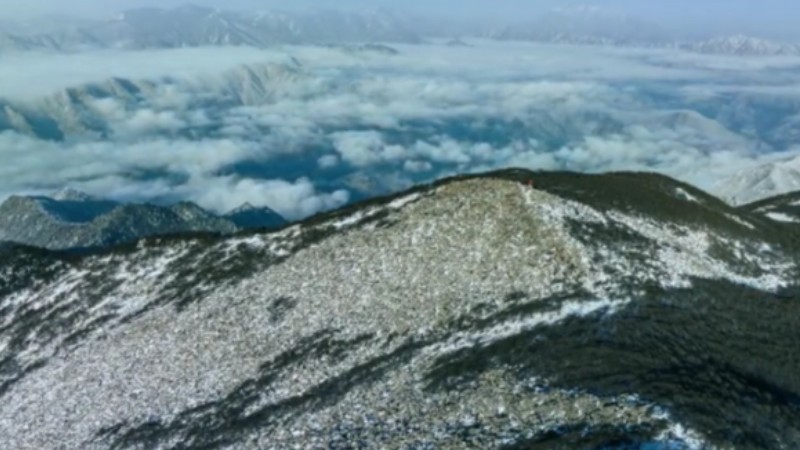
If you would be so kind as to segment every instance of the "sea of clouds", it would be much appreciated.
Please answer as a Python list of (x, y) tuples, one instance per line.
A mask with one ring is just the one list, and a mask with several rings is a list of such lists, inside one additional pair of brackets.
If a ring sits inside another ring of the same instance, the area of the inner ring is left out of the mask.
[[(356, 47), (279, 47), (269, 50), (224, 47), (142, 51), (101, 51), (54, 55), (31, 53), (4, 55), (0, 70), (0, 106), (59, 120), (63, 133), (55, 138), (18, 126), (0, 127), (0, 198), (17, 193), (45, 193), (66, 186), (124, 201), (192, 201), (221, 213), (245, 203), (271, 207), (291, 219), (452, 174), (515, 166), (534, 169), (597, 172), (617, 170), (653, 170), (708, 188), (745, 169), (800, 154), (796, 141), (800, 134), (800, 59), (791, 57), (745, 58), (693, 55), (681, 51), (564, 46), (474, 40), (467, 46), (438, 43), (395, 46), (399, 55)], [(98, 95), (89, 87), (114, 79), (131, 80), (139, 91), (117, 95)]]

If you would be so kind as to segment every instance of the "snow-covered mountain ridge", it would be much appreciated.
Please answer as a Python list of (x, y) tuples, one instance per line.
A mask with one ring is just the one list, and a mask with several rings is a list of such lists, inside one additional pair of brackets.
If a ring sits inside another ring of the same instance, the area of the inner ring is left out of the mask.
[[(305, 75), (302, 70), (294, 65), (265, 63), (242, 65), (217, 76), (198, 79), (155, 79), (133, 80), (114, 78), (101, 82), (67, 88), (34, 101), (16, 101), (0, 98), (0, 132), (9, 130), (47, 140), (62, 140), (69, 136), (111, 136), (116, 134), (135, 133), (138, 129), (117, 128), (120, 120), (135, 124), (140, 127), (147, 125), (158, 129), (158, 123), (149, 123), (158, 118), (169, 123), (169, 119), (176, 120), (168, 99), (178, 91), (193, 99), (185, 107), (189, 109), (207, 109), (219, 112), (223, 110), (239, 106), (261, 105), (272, 101), (281, 91), (304, 79)], [(193, 132), (182, 127), (173, 128), (163, 125), (161, 132), (173, 135)]]
[[(771, 220), (739, 211), (691, 187), (654, 174), (582, 175), (510, 171), (447, 180), (319, 216), (275, 233), (251, 233), (230, 238), (194, 237), (154, 238), (108, 252), (75, 257), (12, 246), (0, 263), (0, 438), (13, 448), (167, 448), (232, 446), (239, 448), (344, 448), (359, 443), (366, 448), (534, 448), (538, 445), (589, 449), (620, 443), (667, 448), (790, 447), (800, 443), (791, 426), (800, 416), (800, 405), (774, 397), (799, 393), (796, 361), (778, 357), (797, 350), (796, 236)], [(742, 430), (729, 428), (732, 419), (749, 418)]]
[(795, 157), (765, 164), (745, 170), (727, 179), (723, 180), (714, 187), (714, 193), (733, 205), (745, 205), (800, 190), (800, 157)]
[(98, 21), (44, 34), (29, 33), (0, 35), (0, 50), (44, 50), (71, 51), (89, 48), (121, 48), (130, 49), (173, 48), (218, 45), (265, 47), (281, 44), (315, 44), (358, 42), (419, 42), (419, 37), (409, 29), (407, 21), (388, 11), (379, 10), (367, 12), (313, 11), (308, 12), (252, 11), (232, 11), (187, 5), (173, 9), (141, 8), (125, 11), (111, 20)]
[(405, 43), (419, 43), (430, 37), (487, 37), (504, 40), (525, 40), (558, 44), (680, 49), (697, 53), (736, 56), (773, 56), (800, 55), (800, 45), (739, 34), (720, 36), (702, 40), (683, 40), (662, 29), (658, 24), (598, 8), (558, 8), (530, 18), (520, 18), (520, 22), (486, 30), (484, 25), (465, 25), (456, 20), (435, 19), (397, 13), (383, 9), (364, 11), (309, 10), (304, 12), (272, 10), (252, 11), (236, 11), (186, 5), (178, 8), (139, 8), (125, 11), (108, 20), (95, 21), (64, 19), (28, 26), (0, 26), (0, 51), (79, 51), (89, 49), (154, 49), (208, 46), (248, 46), (262, 48), (288, 44), (327, 44), (384, 42)]

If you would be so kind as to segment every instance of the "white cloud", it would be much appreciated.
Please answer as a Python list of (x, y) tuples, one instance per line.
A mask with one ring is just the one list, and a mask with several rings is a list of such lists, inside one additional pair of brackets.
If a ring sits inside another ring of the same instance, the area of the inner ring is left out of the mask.
[(264, 180), (246, 179), (231, 176), (213, 178), (191, 183), (181, 189), (188, 192), (188, 197), (199, 204), (216, 211), (228, 211), (248, 202), (256, 206), (268, 206), (288, 219), (296, 219), (308, 216), (317, 212), (342, 206), (349, 201), (350, 195), (346, 190), (337, 190), (331, 193), (324, 193), (318, 192), (313, 183), (307, 178), (302, 178), (292, 182), (281, 180)]
[(410, 160), (405, 162), (403, 167), (405, 171), (414, 173), (429, 172), (433, 170), (433, 166), (430, 162), (417, 160)]
[(186, 122), (177, 117), (176, 113), (172, 111), (166, 111), (158, 112), (148, 109), (141, 109), (137, 111), (128, 119), (123, 123), (118, 131), (124, 134), (130, 133), (137, 135), (143, 135), (161, 132), (162, 131), (176, 132), (187, 126)]
[[(0, 84), (3, 88), (2, 97), (15, 99), (30, 100), (50, 95), (66, 88), (107, 81), (113, 78), (121, 78), (135, 80), (154, 80), (168, 76), (175, 79), (194, 79), (205, 76), (214, 76), (243, 64), (263, 63), (271, 61), (286, 62), (286, 54), (264, 52), (255, 48), (239, 47), (201, 47), (163, 50), (133, 51), (123, 51), (109, 50), (60, 54), (31, 52), (27, 53), (4, 53), (3, 62), (0, 66)], [(170, 98), (165, 95), (164, 102)]]
[(330, 136), (333, 142), (334, 149), (341, 155), (342, 160), (351, 164), (357, 167), (365, 167), (378, 164), (390, 162), (399, 161), (408, 156), (408, 154), (404, 147), (396, 145), (387, 145), (382, 134), (375, 131), (349, 131), (334, 133)]
[(340, 162), (339, 156), (330, 154), (322, 156), (318, 160), (318, 166), (322, 169), (327, 169), (338, 166)]

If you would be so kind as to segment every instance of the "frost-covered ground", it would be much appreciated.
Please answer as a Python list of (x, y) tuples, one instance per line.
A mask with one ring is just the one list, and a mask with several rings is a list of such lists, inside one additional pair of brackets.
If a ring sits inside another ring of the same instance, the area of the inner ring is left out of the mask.
[[(173, 448), (182, 445), (242, 448), (523, 448), (556, 435), (580, 449), (581, 439), (594, 439), (600, 444), (623, 438), (657, 448), (705, 448), (708, 430), (695, 428), (695, 417), (662, 397), (640, 395), (636, 388), (647, 380), (631, 379), (626, 390), (615, 391), (565, 384), (531, 353), (546, 333), (570, 330), (578, 322), (592, 323), (613, 337), (616, 322), (658, 298), (704, 289), (709, 283), (771, 295), (791, 287), (796, 271), (793, 256), (777, 243), (766, 242), (742, 223), (750, 219), (731, 210), (718, 216), (743, 232), (658, 219), (641, 212), (597, 207), (502, 178), (478, 178), (450, 182), (320, 218), (271, 234), (255, 234), (220, 240), (205, 238), (150, 240), (102, 255), (41, 261), (40, 266), (0, 265), (0, 280), (15, 288), (0, 292), (0, 440), (10, 448)], [(703, 201), (686, 191), (664, 193), (696, 207)], [(780, 442), (791, 443), (798, 435), (787, 432)], [(608, 359), (575, 364), (614, 364)], [(591, 339), (578, 333), (568, 339)], [(572, 350), (564, 346), (564, 362)], [(35, 266), (34, 276), (22, 272)]]

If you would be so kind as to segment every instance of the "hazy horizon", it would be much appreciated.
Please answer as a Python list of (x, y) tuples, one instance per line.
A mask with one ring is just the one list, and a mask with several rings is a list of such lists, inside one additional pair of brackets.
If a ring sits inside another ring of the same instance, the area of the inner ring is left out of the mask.
[(277, 0), (258, 1), (254, 0), (159, 0), (78, 0), (68, 3), (55, 0), (34, 0), (0, 4), (0, 20), (12, 21), (46, 15), (66, 15), (80, 18), (103, 19), (126, 10), (143, 7), (171, 8), (189, 4), (231, 10), (262, 10), (266, 9), (289, 10), (327, 9), (334, 10), (367, 10), (382, 9), (424, 16), (432, 19), (486, 26), (521, 23), (555, 10), (566, 10), (578, 8), (594, 8), (604, 13), (618, 15), (652, 23), (678, 35), (750, 34), (771, 38), (800, 39), (800, 34), (795, 25), (800, 18), (800, 3), (783, 0), (765, 0), (756, 5), (750, 0), (735, 0), (723, 2), (711, 0), (695, 1), (686, 0), (641, 2), (630, 0), (609, 0), (601, 2), (568, 2), (552, 0), (508, 0), (501, 2), (485, 0), (428, 0), (424, 1), (374, 0), (298, 0), (289, 5)]

